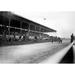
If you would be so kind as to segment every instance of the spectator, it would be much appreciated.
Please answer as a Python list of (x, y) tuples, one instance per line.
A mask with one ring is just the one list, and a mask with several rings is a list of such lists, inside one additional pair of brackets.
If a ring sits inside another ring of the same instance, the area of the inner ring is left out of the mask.
[(72, 32), (71, 39), (71, 44), (74, 40), (74, 36)]

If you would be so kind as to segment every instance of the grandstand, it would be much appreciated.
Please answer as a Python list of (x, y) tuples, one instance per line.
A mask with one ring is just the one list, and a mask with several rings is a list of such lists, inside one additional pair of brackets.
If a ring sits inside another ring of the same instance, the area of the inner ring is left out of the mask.
[(50, 36), (47, 34), (44, 33), (51, 32), (56, 32), (56, 30), (49, 28), (40, 24), (27, 19), (17, 15), (11, 12), (7, 11), (0, 11), (0, 43), (1, 45), (3, 41), (4, 44), (4, 42), (12, 44), (10, 43), (15, 42), (15, 43), (18, 42), (23, 42), (21, 41), (26, 42), (38, 40), (42, 41), (40, 40), (46, 40), (50, 39)]

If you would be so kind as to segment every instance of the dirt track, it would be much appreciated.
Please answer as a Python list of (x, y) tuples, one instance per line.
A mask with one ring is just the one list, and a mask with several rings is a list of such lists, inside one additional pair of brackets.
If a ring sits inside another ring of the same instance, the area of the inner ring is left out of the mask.
[(55, 43), (47, 42), (45, 43), (39, 43), (27, 45), (12, 46), (4, 47), (0, 47), (0, 62), (3, 63), (39, 63), (44, 60), (50, 56), (54, 54), (65, 47), (69, 45), (69, 42), (63, 42), (62, 44), (60, 43)]

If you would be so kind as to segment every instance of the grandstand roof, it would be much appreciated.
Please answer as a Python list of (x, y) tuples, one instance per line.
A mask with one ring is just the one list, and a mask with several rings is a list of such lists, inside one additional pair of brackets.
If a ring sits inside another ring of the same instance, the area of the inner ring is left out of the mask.
[(0, 15), (3, 15), (3, 17), (7, 17), (12, 19), (16, 19), (20, 21), (24, 21), (23, 22), (25, 21), (33, 24), (37, 26), (39, 26), (45, 29), (46, 30), (42, 32), (56, 32), (56, 30), (49, 28), (40, 24), (30, 20), (23, 17), (17, 15), (8, 11), (0, 11)]

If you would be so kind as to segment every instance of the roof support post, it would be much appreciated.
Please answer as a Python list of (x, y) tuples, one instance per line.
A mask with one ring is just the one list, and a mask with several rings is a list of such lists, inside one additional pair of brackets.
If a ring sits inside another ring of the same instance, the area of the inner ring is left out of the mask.
[(8, 34), (10, 38), (10, 23), (11, 19), (9, 17), (9, 22), (8, 31), (9, 33)]
[(22, 34), (22, 28), (21, 30), (22, 26), (22, 22), (20, 20), (20, 34)]

